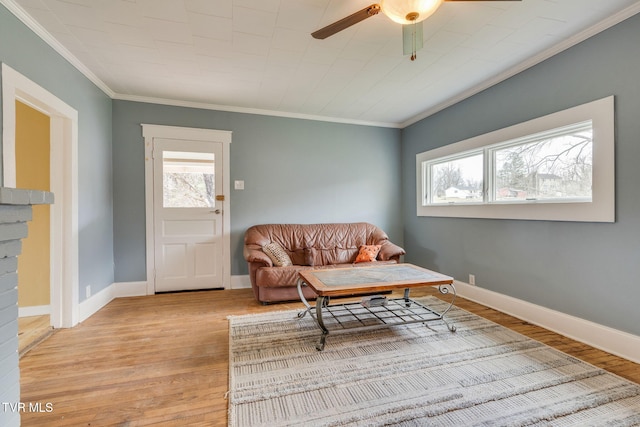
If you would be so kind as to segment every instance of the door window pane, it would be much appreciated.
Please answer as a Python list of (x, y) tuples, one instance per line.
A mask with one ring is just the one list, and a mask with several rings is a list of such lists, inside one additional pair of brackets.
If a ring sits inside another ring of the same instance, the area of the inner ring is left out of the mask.
[(167, 208), (186, 208), (191, 207), (206, 208), (215, 206), (215, 157), (213, 153), (178, 152), (171, 151), (163, 151), (163, 206)]

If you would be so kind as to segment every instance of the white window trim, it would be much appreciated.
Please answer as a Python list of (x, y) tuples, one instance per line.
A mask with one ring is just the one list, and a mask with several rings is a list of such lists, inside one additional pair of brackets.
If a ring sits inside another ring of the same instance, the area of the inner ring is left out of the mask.
[[(417, 216), (508, 219), (595, 222), (615, 222), (615, 159), (614, 96), (605, 98), (472, 138), (425, 152), (416, 154)], [(593, 189), (591, 202), (560, 202), (520, 203), (429, 205), (423, 205), (424, 185), (424, 162), (469, 151), (553, 129), (588, 120), (593, 120)]]

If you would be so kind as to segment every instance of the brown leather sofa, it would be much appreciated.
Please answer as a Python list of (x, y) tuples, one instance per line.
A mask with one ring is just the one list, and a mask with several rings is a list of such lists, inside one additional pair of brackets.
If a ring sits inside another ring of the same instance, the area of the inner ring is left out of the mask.
[[(298, 300), (297, 286), (298, 272), (303, 269), (352, 267), (362, 245), (382, 245), (375, 262), (398, 263), (401, 256), (405, 254), (404, 249), (390, 242), (385, 232), (376, 226), (368, 223), (337, 223), (335, 224), (267, 224), (251, 226), (245, 233), (243, 254), (248, 264), (251, 283), (256, 299), (263, 303)], [(293, 265), (276, 267), (271, 259), (261, 248), (273, 242), (278, 243), (289, 256)], [(305, 298), (313, 299), (317, 296), (311, 289), (303, 287)], [(362, 266), (370, 263), (359, 263), (355, 266)]]

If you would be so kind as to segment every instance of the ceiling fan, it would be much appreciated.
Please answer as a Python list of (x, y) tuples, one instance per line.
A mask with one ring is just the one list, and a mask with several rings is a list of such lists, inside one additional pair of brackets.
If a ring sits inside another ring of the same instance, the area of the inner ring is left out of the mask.
[(407, 41), (410, 40), (412, 44), (411, 54), (412, 53), (411, 61), (416, 58), (416, 50), (421, 47), (422, 39), (422, 28), (415, 25), (424, 20), (433, 14), (441, 5), (445, 1), (522, 1), (520, 0), (380, 0), (379, 3), (370, 5), (352, 14), (316, 31), (311, 34), (315, 39), (324, 39), (337, 33), (351, 26), (377, 14), (382, 11), (386, 15), (393, 21), (403, 25), (403, 42), (405, 45), (405, 55), (408, 51), (407, 46)]

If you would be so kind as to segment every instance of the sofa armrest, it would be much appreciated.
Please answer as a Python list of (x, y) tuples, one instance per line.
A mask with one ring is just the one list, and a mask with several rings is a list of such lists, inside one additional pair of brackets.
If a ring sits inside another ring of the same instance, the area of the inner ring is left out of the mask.
[(394, 259), (398, 261), (400, 256), (405, 255), (405, 250), (389, 241), (382, 244), (381, 249), (378, 255), (378, 259), (382, 261), (386, 261)]
[(247, 248), (245, 245), (243, 252), (244, 257), (247, 262), (252, 263), (257, 263), (264, 264), (264, 266), (271, 267), (273, 266), (273, 261), (261, 250)]

